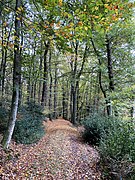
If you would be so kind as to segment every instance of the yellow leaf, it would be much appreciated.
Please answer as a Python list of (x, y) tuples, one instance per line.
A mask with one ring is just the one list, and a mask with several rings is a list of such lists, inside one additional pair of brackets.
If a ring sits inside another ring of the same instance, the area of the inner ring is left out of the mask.
[(8, 8), (4, 8), (5, 11), (9, 12), (9, 9)]
[(1, 175), (3, 171), (3, 167), (1, 167), (0, 169), (0, 173)]
[(107, 9), (108, 5), (108, 4), (104, 4), (104, 5)]
[(18, 7), (18, 10), (21, 11), (21, 9), (22, 8)]
[(62, 6), (62, 0), (59, 0), (59, 6)]
[(82, 26), (84, 24), (82, 23), (84, 22), (80, 21), (79, 20), (78, 25)]
[(4, 22), (3, 25), (5, 28), (7, 26), (7, 22)]
[(18, 17), (15, 18), (20, 21), (20, 18)]
[(84, 28), (87, 32), (88, 29), (89, 28), (85, 26)]

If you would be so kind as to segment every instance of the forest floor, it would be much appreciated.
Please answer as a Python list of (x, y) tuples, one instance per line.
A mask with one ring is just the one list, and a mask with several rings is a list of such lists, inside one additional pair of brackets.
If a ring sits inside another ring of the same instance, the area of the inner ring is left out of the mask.
[(82, 142), (80, 136), (80, 132), (79, 128), (74, 127), (70, 122), (63, 119), (56, 120), (44, 122), (46, 129), (45, 128), (46, 133), (44, 137), (36, 144), (32, 145), (17, 145), (16, 143), (12, 143), (8, 155), (2, 151), (0, 153), (0, 179), (5, 180), (28, 180), (26, 179), (35, 180), (99, 180), (101, 175), (100, 171), (98, 169), (97, 165), (100, 159), (97, 151), (92, 147)]

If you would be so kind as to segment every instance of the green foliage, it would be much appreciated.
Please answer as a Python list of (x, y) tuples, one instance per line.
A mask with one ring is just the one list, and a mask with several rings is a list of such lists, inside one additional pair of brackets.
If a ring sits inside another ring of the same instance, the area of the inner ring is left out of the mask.
[(107, 134), (103, 137), (101, 139), (99, 147), (99, 150), (101, 154), (101, 163), (102, 161), (105, 166), (104, 169), (105, 170), (112, 173), (114, 173), (110, 175), (118, 178), (122, 177), (123, 178), (131, 177), (129, 178), (132, 179), (133, 179), (133, 175), (135, 171), (133, 168), (134, 167), (135, 159), (135, 128), (134, 123), (121, 120), (115, 120), (109, 130)]
[(103, 137), (106, 132), (107, 132), (109, 128), (111, 123), (109, 118), (99, 114), (95, 114), (93, 115), (92, 115), (82, 122), (82, 123), (84, 126), (85, 130), (83, 134), (83, 137), (84, 141), (94, 145), (99, 144), (101, 137)]
[(31, 102), (24, 106), (22, 107), (20, 111), (20, 115), (21, 119), (17, 120), (14, 132), (13, 137), (16, 141), (18, 143), (28, 144), (35, 143), (44, 135), (44, 128), (42, 123), (44, 118), (45, 118), (42, 112), (42, 107), (38, 105), (33, 102)]
[(133, 125), (133, 123), (129, 122), (125, 122), (118, 120), (119, 122), (119, 126), (112, 126), (109, 131), (106, 137), (102, 138), (100, 145), (100, 149), (106, 157), (109, 156), (114, 159), (120, 160), (126, 157), (126, 159), (127, 157), (130, 161), (135, 162), (135, 131)]
[(91, 144), (98, 145), (98, 148), (101, 155), (101, 165), (103, 169), (103, 177), (109, 179), (110, 177), (113, 178), (119, 178), (134, 179), (134, 175), (135, 171), (134, 167), (135, 159), (135, 126), (134, 122), (124, 120), (120, 120), (115, 117), (116, 118), (109, 118), (96, 114), (88, 118), (83, 122), (85, 130), (83, 134), (83, 137), (85, 141), (90, 143)]
[(0, 132), (4, 133), (2, 132), (5, 131), (7, 127), (8, 118), (9, 112), (5, 107), (0, 106)]

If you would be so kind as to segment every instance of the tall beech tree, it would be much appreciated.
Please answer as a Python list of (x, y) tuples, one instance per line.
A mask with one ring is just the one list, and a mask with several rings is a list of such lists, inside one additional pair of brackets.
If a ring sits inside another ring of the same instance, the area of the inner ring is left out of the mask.
[(47, 55), (49, 51), (50, 43), (49, 39), (46, 43), (46, 41), (44, 41), (45, 48), (44, 53), (44, 68), (43, 83), (42, 95), (41, 104), (44, 106), (48, 105), (47, 104), (47, 97), (48, 91), (47, 90), (48, 88), (47, 87), (48, 73), (48, 62), (47, 58), (48, 56)]
[(20, 81), (21, 65), (20, 48), (20, 27), (21, 11), (19, 10), (22, 6), (22, 1), (20, 0), (16, 0), (16, 4), (15, 11), (16, 12), (15, 17), (15, 32), (14, 37), (15, 35), (14, 48), (14, 60), (13, 65), (14, 63), (13, 70), (13, 91), (12, 98), (11, 111), (8, 123), (8, 128), (5, 134), (4, 135), (2, 142), (2, 144), (4, 148), (8, 148), (11, 140), (15, 125), (17, 113), (18, 107), (19, 97)]

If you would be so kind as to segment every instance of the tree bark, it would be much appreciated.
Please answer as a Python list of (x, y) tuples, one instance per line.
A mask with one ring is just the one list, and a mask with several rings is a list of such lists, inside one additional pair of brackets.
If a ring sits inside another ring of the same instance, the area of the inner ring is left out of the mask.
[(79, 71), (80, 72), (77, 72), (78, 62), (78, 50), (79, 44), (77, 41), (75, 45), (73, 45), (75, 49), (75, 60), (73, 65), (72, 58), (71, 56), (71, 64), (70, 62), (71, 68), (71, 89), (70, 102), (71, 100), (70, 104), (71, 120), (72, 123), (75, 124), (76, 124), (77, 118), (77, 100), (78, 94), (76, 94), (80, 91), (78, 91), (80, 78), (82, 74), (84, 67), (84, 65), (86, 61), (88, 48), (86, 44), (85, 48), (82, 61), (81, 67)]
[(49, 70), (50, 80), (49, 93), (49, 119), (52, 120), (52, 74), (51, 70), (52, 72), (51, 63), (51, 51), (50, 49), (49, 60)]
[[(19, 96), (19, 86), (20, 68), (21, 64), (20, 59), (19, 42), (20, 32), (20, 13), (16, 13), (15, 20), (15, 36), (16, 38), (14, 44), (14, 59), (13, 76), (13, 91), (12, 98), (11, 111), (8, 123), (8, 127), (6, 132), (2, 140), (2, 144), (5, 149), (7, 149), (8, 148), (11, 141), (12, 135), (14, 130), (16, 119), (18, 106)], [(15, 10), (17, 11), (18, 8), (21, 7), (21, 0), (16, 0), (16, 5)]]
[(54, 119), (58, 118), (57, 117), (57, 84), (58, 86), (57, 82), (58, 84), (57, 75), (58, 71), (57, 64), (55, 61), (55, 74), (54, 87)]
[(47, 85), (48, 73), (47, 56), (50, 44), (49, 40), (46, 44), (45, 42), (44, 60), (44, 71), (43, 82), (42, 97), (41, 102), (42, 106), (46, 106), (47, 104)]
[(111, 107), (110, 103), (107, 98), (106, 90), (104, 90), (102, 83), (102, 73), (101, 68), (102, 62), (101, 64), (100, 56), (95, 46), (93, 39), (91, 39), (91, 42), (95, 53), (99, 62), (99, 68), (98, 72), (99, 80), (99, 84), (101, 91), (102, 92), (105, 99), (106, 105), (107, 115), (110, 116), (111, 114)]
[[(41, 86), (43, 85), (41, 84), (41, 77), (42, 77), (42, 62), (43, 62), (43, 54), (42, 54), (42, 51), (43, 51), (43, 43), (41, 38), (41, 50), (40, 50), (39, 78), (40, 78), (40, 80), (39, 80), (39, 87), (38, 87), (38, 101), (40, 104), (41, 98), (40, 97), (41, 97)], [(42, 37), (41, 37), (42, 38)]]
[[(106, 49), (107, 53), (108, 67), (107, 65), (108, 70), (109, 84), (109, 90), (110, 92), (114, 91), (114, 77), (113, 70), (112, 59), (111, 54), (112, 56), (111, 47), (111, 43), (108, 37), (106, 35)], [(110, 105), (109, 106), (109, 116), (113, 115), (112, 114), (112, 109), (111, 100), (109, 99), (108, 101)]]
[(109, 84), (109, 89), (110, 91), (114, 91), (114, 81), (113, 68), (112, 64), (111, 51), (111, 43), (109, 39), (107, 37), (106, 42), (106, 47), (107, 53), (108, 67), (107, 65), (108, 70)]
[[(21, 69), (21, 65), (20, 67), (20, 71), (19, 84), (20, 88), (19, 86), (19, 102), (18, 106), (20, 107), (22, 102), (22, 82)], [(20, 24), (21, 28), (21, 33), (20, 31), (21, 35), (21, 41), (20, 54), (20, 62), (22, 65), (22, 54), (23, 40), (24, 40), (23, 35), (23, 29), (22, 31), (23, 27), (22, 17), (21, 20)]]
[(0, 70), (1, 74), (0, 72), (1, 76), (1, 81), (0, 86), (1, 84), (2, 97), (3, 97), (5, 89), (5, 78), (6, 70), (7, 58), (8, 48), (9, 40), (13, 26), (13, 23), (12, 23), (9, 31), (8, 36), (6, 40), (6, 45), (4, 42), (4, 34), (6, 35), (7, 31), (7, 29), (5, 26), (5, 32), (4, 32), (4, 28), (2, 25), (2, 55), (1, 68)]

